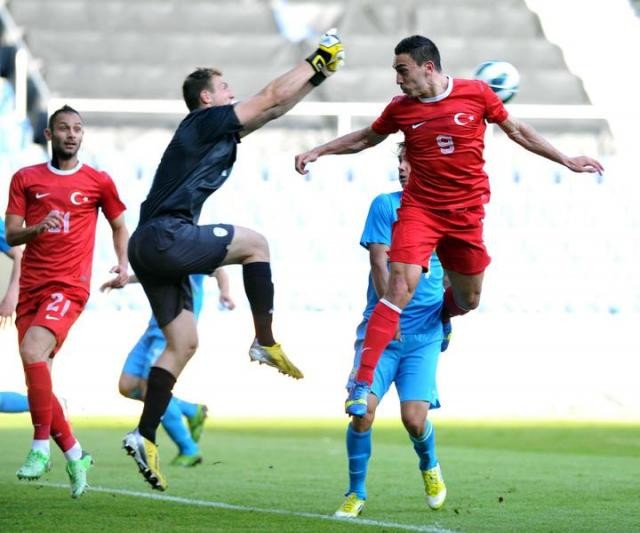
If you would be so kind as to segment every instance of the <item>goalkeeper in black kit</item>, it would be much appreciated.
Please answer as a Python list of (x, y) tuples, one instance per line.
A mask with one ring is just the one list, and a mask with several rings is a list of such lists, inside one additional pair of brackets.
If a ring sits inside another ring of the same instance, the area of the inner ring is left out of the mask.
[(286, 113), (299, 101), (339, 69), (344, 62), (344, 46), (334, 29), (322, 35), (318, 48), (304, 61), (269, 83), (254, 96), (243, 102), (236, 103), (233, 91), (219, 69), (202, 67), (188, 75), (183, 84), (183, 97), (190, 112), (181, 122), (162, 157), (146, 200), (141, 205), (139, 223), (129, 241), (129, 260), (149, 301), (154, 315), (167, 341), (166, 347), (150, 371), (143, 410), (138, 426), (124, 437), (123, 448), (135, 461), (141, 474), (154, 489), (166, 491), (167, 481), (160, 471), (156, 439), (156, 430), (171, 398), (174, 384), (197, 347), (198, 342), (189, 275), (194, 274), (210, 274), (223, 265), (242, 264), (245, 290), (253, 316), (255, 335), (249, 349), (250, 359), (274, 367), (283, 374), (299, 379), (304, 375), (288, 358), (272, 333), (274, 287), (272, 283), (268, 243), (264, 236), (250, 229), (229, 224), (197, 225), (203, 202), (229, 178), (236, 156), (236, 147), (241, 138)]

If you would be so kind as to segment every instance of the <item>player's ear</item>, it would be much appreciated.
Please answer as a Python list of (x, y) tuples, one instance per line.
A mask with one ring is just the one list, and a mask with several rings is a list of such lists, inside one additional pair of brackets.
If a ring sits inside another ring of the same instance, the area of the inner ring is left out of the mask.
[(47, 141), (51, 141), (52, 139), (52, 132), (49, 128), (45, 128), (44, 130), (44, 134)]
[(428, 60), (424, 62), (423, 66), (425, 73), (430, 74), (434, 72), (435, 70), (435, 66), (433, 62), (433, 61)]
[(213, 95), (211, 91), (207, 89), (202, 89), (199, 94), (199, 98), (202, 104), (208, 105), (212, 103), (213, 101)]

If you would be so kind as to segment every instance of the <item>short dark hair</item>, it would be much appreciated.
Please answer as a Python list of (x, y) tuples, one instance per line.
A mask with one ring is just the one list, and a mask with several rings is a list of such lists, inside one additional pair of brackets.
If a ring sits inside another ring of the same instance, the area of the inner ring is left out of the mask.
[(183, 83), (182, 90), (184, 100), (189, 110), (192, 111), (200, 106), (200, 92), (207, 88), (212, 89), (211, 78), (214, 76), (221, 76), (222, 72), (214, 68), (198, 68), (186, 77)]
[(421, 35), (414, 35), (403, 39), (397, 44), (394, 50), (395, 55), (404, 54), (408, 54), (418, 65), (422, 65), (427, 61), (432, 61), (438, 73), (442, 70), (439, 50), (433, 41)]
[(53, 129), (55, 120), (59, 114), (66, 113), (73, 113), (79, 116), (82, 121), (82, 118), (79, 112), (70, 106), (65, 104), (60, 108), (53, 112), (48, 121), (48, 129), (52, 131)]

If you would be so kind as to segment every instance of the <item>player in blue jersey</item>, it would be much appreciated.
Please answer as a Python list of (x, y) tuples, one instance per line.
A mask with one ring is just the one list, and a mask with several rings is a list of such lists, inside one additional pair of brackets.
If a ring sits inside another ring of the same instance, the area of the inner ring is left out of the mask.
[(123, 438), (123, 449), (133, 458), (145, 480), (156, 490), (166, 490), (167, 482), (160, 470), (158, 453), (155, 441), (157, 428), (169, 402), (177, 379), (197, 348), (198, 340), (189, 278), (190, 274), (210, 274), (221, 265), (242, 264), (244, 286), (254, 322), (254, 337), (249, 349), (250, 359), (267, 364), (296, 379), (303, 378), (302, 373), (287, 357), (272, 331), (274, 293), (268, 243), (264, 236), (250, 229), (230, 224), (198, 225), (203, 202), (224, 184), (232, 171), (240, 139), (283, 115), (342, 65), (344, 52), (342, 42), (333, 30), (323, 35), (317, 49), (306, 59), (270, 82), (258, 93), (244, 101), (236, 102), (234, 93), (218, 69), (200, 68), (189, 74), (183, 83), (183, 96), (189, 112), (178, 126), (160, 161), (149, 192), (140, 209), (139, 224), (129, 240), (129, 259), (167, 341), (166, 348), (150, 370), (143, 409), (137, 427)]
[[(207, 405), (188, 402), (173, 395), (162, 418), (161, 423), (168, 435), (178, 448), (178, 454), (170, 464), (177, 466), (192, 467), (203, 462), (198, 445), (207, 415)], [(146, 395), (147, 381), (151, 367), (161, 354), (166, 346), (166, 340), (153, 314), (147, 328), (127, 357), (119, 381), (119, 390), (122, 395), (128, 398), (142, 401)], [(219, 292), (219, 304), (221, 308), (231, 310), (236, 307), (230, 295), (228, 277), (224, 269), (217, 269), (213, 274), (217, 281)], [(190, 276), (193, 299), (194, 315), (197, 321), (202, 308), (204, 295), (204, 280), (206, 276), (201, 274), (195, 274)], [(130, 283), (138, 282), (136, 276), (130, 276)], [(101, 290), (108, 290), (108, 284), (104, 284)], [(183, 422), (186, 417), (187, 425)]]
[[(334, 515), (343, 518), (355, 518), (362, 512), (367, 498), (366, 483), (367, 468), (371, 454), (372, 426), (377, 406), (394, 382), (401, 404), (401, 418), (419, 459), (419, 467), (424, 483), (427, 503), (434, 511), (442, 506), (446, 497), (446, 490), (435, 449), (435, 430), (427, 415), (429, 410), (440, 407), (436, 382), (436, 370), (441, 350), (447, 348), (443, 343), (443, 328), (440, 316), (443, 303), (443, 268), (434, 253), (431, 258), (429, 271), (421, 277), (413, 298), (401, 315), (399, 332), (383, 353), (375, 371), (372, 387), (362, 411), (362, 416), (353, 416), (347, 430), (346, 438), (349, 472), (349, 487), (344, 501)], [(359, 366), (367, 323), (380, 296), (385, 292), (389, 277), (387, 252), (391, 243), (392, 227), (396, 219), (402, 191), (377, 196), (371, 204), (361, 239), (360, 244), (369, 251), (371, 268), (367, 293), (367, 305), (363, 314), (364, 318), (357, 329), (354, 364), (347, 389), (352, 385)], [(405, 157), (404, 144), (400, 143), (399, 152), (399, 178), (403, 190), (409, 178), (410, 167)]]
[[(19, 284), (20, 268), (22, 257), (22, 250), (19, 246), (13, 247), (9, 246), (5, 238), (5, 227), (3, 219), (0, 217), (0, 251), (10, 258), (13, 261), (8, 285), (4, 295), (0, 301), (0, 328), (10, 324), (18, 302)], [(15, 392), (0, 391), (0, 412), (14, 413), (25, 412), (29, 411), (28, 399), (26, 395)]]

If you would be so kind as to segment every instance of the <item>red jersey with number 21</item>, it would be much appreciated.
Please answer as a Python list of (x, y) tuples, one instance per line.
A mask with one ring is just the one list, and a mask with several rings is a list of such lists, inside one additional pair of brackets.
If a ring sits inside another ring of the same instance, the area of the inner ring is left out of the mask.
[(108, 220), (116, 219), (126, 208), (120, 199), (114, 183), (108, 174), (81, 163), (73, 169), (66, 171), (59, 170), (47, 163), (22, 168), (11, 179), (7, 214), (22, 216), (27, 226), (38, 224), (52, 211), (58, 211), (64, 221), (63, 227), (47, 230), (27, 243), (23, 259), (20, 280), (20, 291), (33, 291), (53, 283), (82, 288), (89, 292), (98, 208), (102, 210)]
[(402, 204), (432, 209), (453, 209), (481, 205), (489, 202), (490, 190), (488, 177), (484, 170), (484, 137), (486, 122), (499, 123), (507, 119), (508, 113), (501, 101), (485, 82), (450, 77), (448, 86), (444, 93), (435, 97), (420, 99), (403, 95), (394, 98), (372, 125), (373, 130), (380, 134), (391, 134), (401, 130), (405, 137), (407, 158), (412, 168), (409, 181), (403, 193)]

